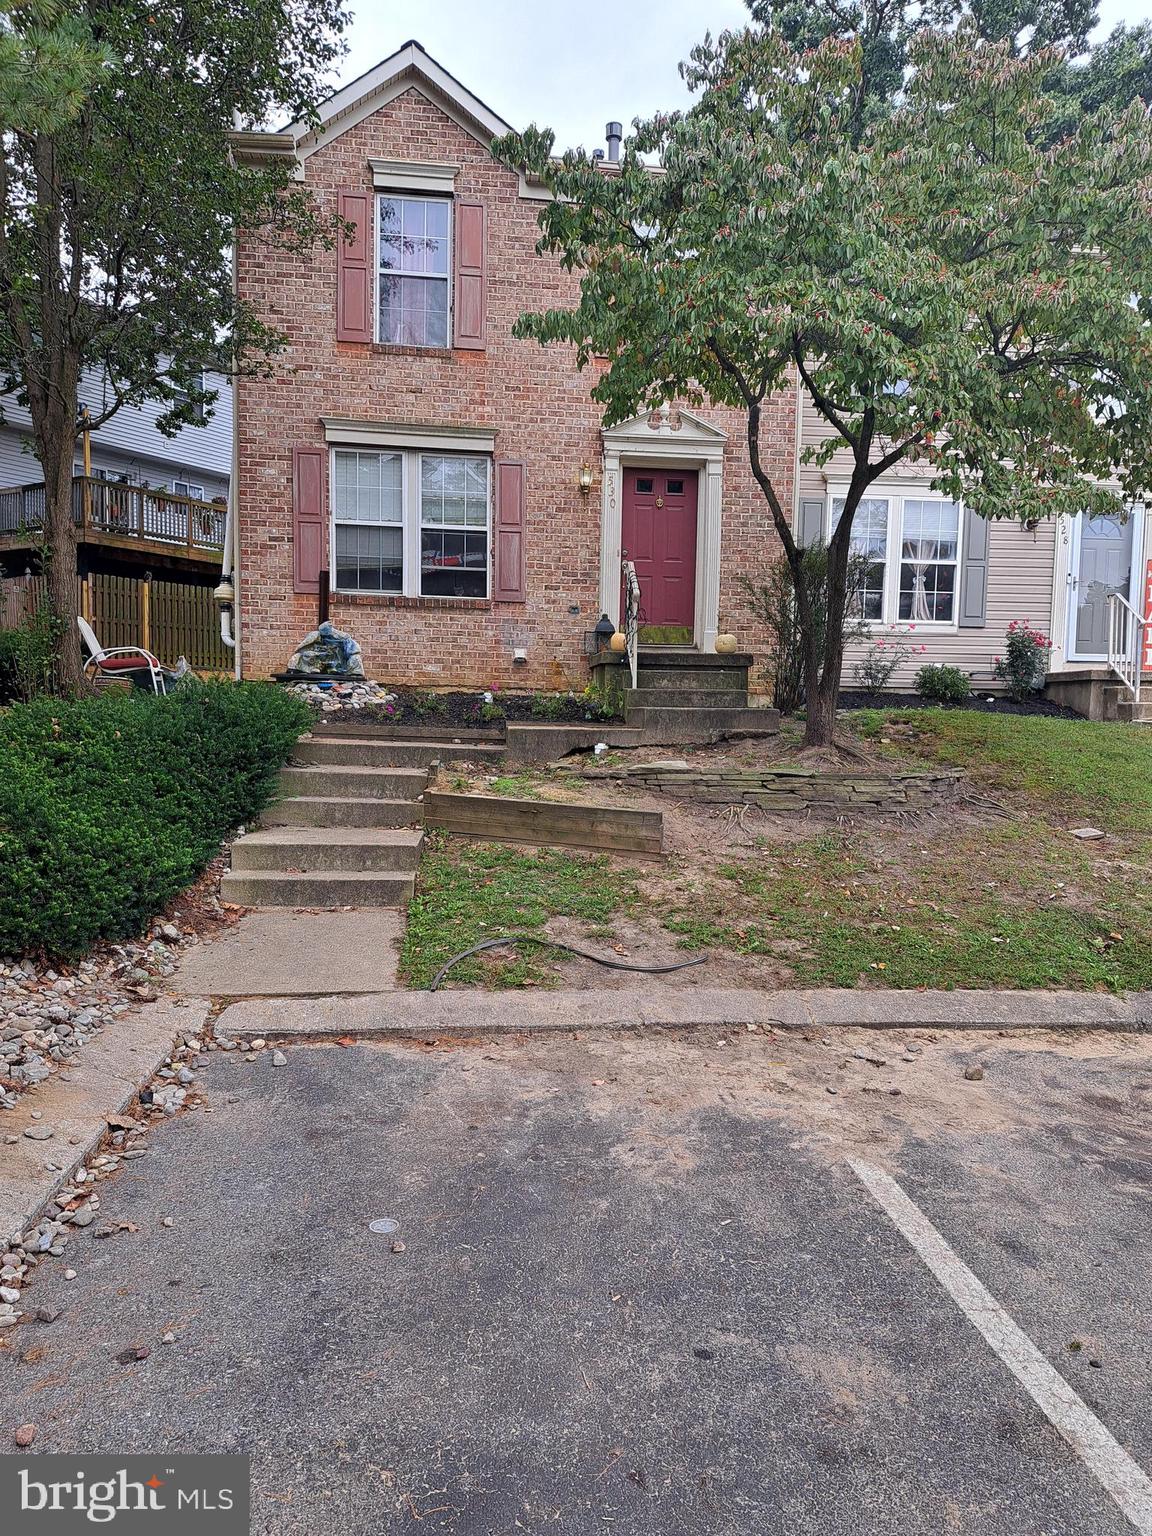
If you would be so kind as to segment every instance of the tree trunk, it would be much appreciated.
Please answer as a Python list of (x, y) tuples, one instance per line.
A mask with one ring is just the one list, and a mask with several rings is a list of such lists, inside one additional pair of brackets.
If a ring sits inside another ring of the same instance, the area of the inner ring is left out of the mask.
[(45, 501), (43, 530), (47, 583), (47, 596), (53, 631), (53, 681), (55, 690), (63, 694), (78, 692), (82, 678), (82, 656), (77, 620), (77, 542), (73, 516), (72, 473), (76, 432), (63, 421), (40, 435), (38, 444), (45, 483)]
[(805, 747), (829, 748), (834, 745), (836, 712), (843, 665), (845, 613), (848, 599), (847, 576), (849, 549), (847, 528), (837, 532), (829, 546), (825, 591), (823, 595), (824, 633), (820, 636), (813, 625), (807, 626), (804, 635), (806, 708)]

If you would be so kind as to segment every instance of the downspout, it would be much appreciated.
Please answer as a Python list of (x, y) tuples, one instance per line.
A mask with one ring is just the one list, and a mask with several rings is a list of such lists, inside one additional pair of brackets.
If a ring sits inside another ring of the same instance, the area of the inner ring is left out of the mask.
[[(241, 677), (241, 654), (239, 644), (239, 619), (237, 601), (238, 568), (235, 556), (236, 538), (235, 534), (239, 460), (237, 430), (238, 413), (237, 402), (238, 373), (234, 365), (231, 379), (232, 429), (230, 483), (226, 510), (222, 557), (221, 580), (213, 594), (220, 607), (220, 635), (222, 643), (234, 653), (233, 673), (238, 681)], [(234, 299), (238, 294), (238, 241), (234, 236), (232, 248), (232, 284)], [(237, 619), (235, 634), (232, 629), (234, 611)]]

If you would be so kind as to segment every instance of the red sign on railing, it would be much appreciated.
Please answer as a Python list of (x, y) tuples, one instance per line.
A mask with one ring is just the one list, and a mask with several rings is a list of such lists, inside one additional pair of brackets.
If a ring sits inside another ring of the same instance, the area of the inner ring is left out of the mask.
[(1143, 672), (1152, 672), (1152, 558), (1146, 562), (1143, 611), (1145, 619), (1143, 668)]

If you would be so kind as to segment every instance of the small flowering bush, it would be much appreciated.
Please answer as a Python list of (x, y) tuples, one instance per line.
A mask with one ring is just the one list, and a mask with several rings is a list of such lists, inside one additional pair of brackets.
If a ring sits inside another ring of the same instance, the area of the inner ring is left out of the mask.
[(924, 665), (918, 673), (915, 682), (916, 692), (927, 702), (945, 705), (963, 702), (972, 693), (969, 676), (957, 667), (940, 663)]
[(506, 719), (506, 711), (497, 697), (497, 690), (490, 689), (485, 691), (475, 703), (467, 712), (472, 718), (483, 724), (496, 724)]
[(926, 645), (910, 643), (916, 625), (909, 625), (906, 632), (874, 640), (853, 667), (853, 674), (861, 691), (873, 697), (885, 691), (897, 669), (916, 655), (926, 652)]
[(1022, 701), (1042, 686), (1046, 672), (1052, 642), (1044, 633), (1032, 627), (1029, 620), (1013, 620), (1008, 626), (1005, 653), (994, 660), (994, 675), (1005, 682), (1013, 698)]

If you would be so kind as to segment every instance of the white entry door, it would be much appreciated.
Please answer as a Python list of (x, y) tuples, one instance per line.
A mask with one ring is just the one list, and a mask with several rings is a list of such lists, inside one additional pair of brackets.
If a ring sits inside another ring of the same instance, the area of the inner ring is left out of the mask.
[(1141, 513), (1134, 512), (1127, 518), (1078, 516), (1072, 526), (1069, 581), (1070, 592), (1067, 655), (1073, 661), (1098, 661), (1108, 659), (1108, 594), (1118, 592), (1135, 604), (1137, 600), (1138, 534), (1142, 521)]

